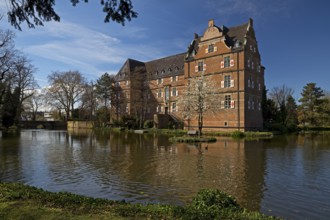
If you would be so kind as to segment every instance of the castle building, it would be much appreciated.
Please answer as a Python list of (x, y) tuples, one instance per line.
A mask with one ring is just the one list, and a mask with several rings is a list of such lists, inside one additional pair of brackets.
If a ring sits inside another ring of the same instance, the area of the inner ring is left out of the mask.
[(189, 79), (200, 76), (209, 77), (216, 85), (218, 99), (221, 104), (212, 115), (204, 114), (203, 130), (239, 130), (243, 131), (254, 130), (261, 130), (263, 126), (261, 103), (264, 84), (264, 69), (262, 65), (252, 19), (246, 23), (238, 26), (230, 27), (223, 26), (219, 27), (214, 24), (214, 20), (210, 20), (206, 29), (202, 36), (195, 35), (186, 52), (147, 62), (143, 62), (131, 59), (126, 61), (115, 77), (116, 83), (116, 101), (112, 104), (116, 107), (115, 112), (117, 116), (130, 115), (145, 120), (154, 120), (156, 126), (161, 127), (169, 120), (183, 123), (186, 129), (197, 129), (197, 117), (184, 118), (182, 112), (184, 110), (178, 101), (183, 95), (188, 85)]

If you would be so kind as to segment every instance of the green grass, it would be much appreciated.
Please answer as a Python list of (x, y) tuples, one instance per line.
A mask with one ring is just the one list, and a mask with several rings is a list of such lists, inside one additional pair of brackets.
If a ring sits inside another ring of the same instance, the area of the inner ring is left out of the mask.
[(234, 198), (217, 190), (201, 190), (193, 200), (192, 203), (184, 207), (158, 204), (149, 204), (145, 205), (139, 204), (132, 204), (124, 202), (119, 202), (103, 199), (99, 199), (81, 196), (69, 193), (52, 193), (36, 188), (17, 183), (0, 183), (0, 219), (94, 219), (186, 219), (207, 219), (276, 219), (273, 217), (269, 217), (257, 212), (252, 212), (240, 207), (236, 202)]
[(214, 137), (204, 137), (206, 136), (200, 137), (183, 136), (178, 136), (180, 137), (171, 137), (169, 140), (169, 141), (174, 142), (182, 142), (191, 143), (204, 142), (208, 142), (208, 143), (212, 142), (216, 142), (216, 138)]

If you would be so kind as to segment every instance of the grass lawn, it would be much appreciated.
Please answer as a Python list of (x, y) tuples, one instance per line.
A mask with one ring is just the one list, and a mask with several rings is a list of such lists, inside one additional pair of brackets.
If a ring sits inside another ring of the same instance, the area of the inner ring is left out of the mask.
[(144, 205), (140, 204), (132, 204), (124, 202), (119, 202), (103, 199), (92, 198), (63, 192), (57, 193), (48, 192), (38, 188), (32, 187), (17, 183), (4, 183), (0, 182), (0, 219), (90, 219), (188, 219), (199, 219), (203, 220), (212, 219), (277, 219), (273, 217), (266, 216), (258, 212), (252, 212), (240, 207), (236, 202), (234, 198), (217, 190), (201, 190), (196, 196), (191, 203), (184, 207), (167, 205), (155, 204)]

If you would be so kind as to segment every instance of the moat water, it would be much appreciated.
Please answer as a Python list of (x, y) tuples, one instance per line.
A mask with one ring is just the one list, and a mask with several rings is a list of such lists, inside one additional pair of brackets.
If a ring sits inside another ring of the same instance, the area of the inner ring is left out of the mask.
[(251, 210), (257, 210), (269, 215), (273, 215), (291, 219), (328, 219), (330, 215), (330, 135), (300, 135), (278, 136), (271, 139), (255, 140), (236, 140), (229, 138), (218, 138), (217, 143), (197, 145), (189, 144), (173, 144), (169, 142), (169, 136), (162, 135), (125, 133), (93, 132), (86, 130), (70, 131), (24, 130), (16, 135), (10, 135), (0, 134), (0, 181), (15, 181), (42, 188), (53, 192), (66, 191), (88, 196), (106, 198), (114, 200), (124, 200), (135, 203), (161, 203), (183, 205), (191, 200), (194, 195), (202, 188), (216, 188), (233, 195), (242, 206)]

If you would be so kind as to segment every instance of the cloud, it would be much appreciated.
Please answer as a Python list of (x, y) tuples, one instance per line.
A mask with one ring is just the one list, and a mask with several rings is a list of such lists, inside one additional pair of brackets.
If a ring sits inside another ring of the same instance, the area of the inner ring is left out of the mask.
[[(104, 69), (114, 69), (107, 72), (118, 71), (120, 65), (129, 57), (136, 55), (135, 59), (146, 58), (151, 54), (157, 54), (157, 50), (151, 46), (141, 44), (137, 46), (133, 46), (128, 43), (123, 42), (118, 37), (114, 37), (92, 29), (77, 24), (64, 21), (59, 22), (49, 22), (46, 26), (23, 33), (17, 32), (20, 46), (24, 52), (32, 55), (38, 59), (38, 57), (52, 61), (57, 64), (61, 64), (72, 69), (82, 70), (81, 72), (99, 75), (102, 70), (104, 74)], [(129, 28), (135, 34), (139, 33), (140, 37), (143, 37), (143, 28), (136, 28)], [(128, 32), (124, 31), (123, 36), (128, 35)], [(110, 68), (103, 68), (107, 65)], [(55, 65), (54, 70), (58, 69)]]
[[(143, 39), (145, 28), (132, 27), (119, 33), (116, 33), (116, 37), (73, 23), (65, 21), (59, 22), (51, 22), (43, 27), (26, 32), (18, 32), (19, 46), (25, 53), (35, 56), (34, 60), (38, 68), (38, 59), (46, 59), (48, 63), (54, 63), (54, 67), (48, 67), (54, 70), (62, 70), (66, 68), (77, 70), (85, 74), (98, 76), (106, 71), (110, 73), (117, 72), (126, 59), (131, 58), (143, 61), (146, 61), (168, 55), (162, 53), (161, 43), (150, 42), (148, 39), (140, 40)], [(135, 36), (139, 35), (139, 43), (126, 39)]]
[(288, 5), (289, 3), (288, 1), (276, 0), (269, 1), (259, 0), (224, 0), (220, 1), (216, 0), (206, 0), (206, 7), (210, 10), (214, 11), (222, 17), (227, 17), (239, 14), (247, 15), (254, 18), (271, 15), (278, 13), (287, 13), (289, 9)]

